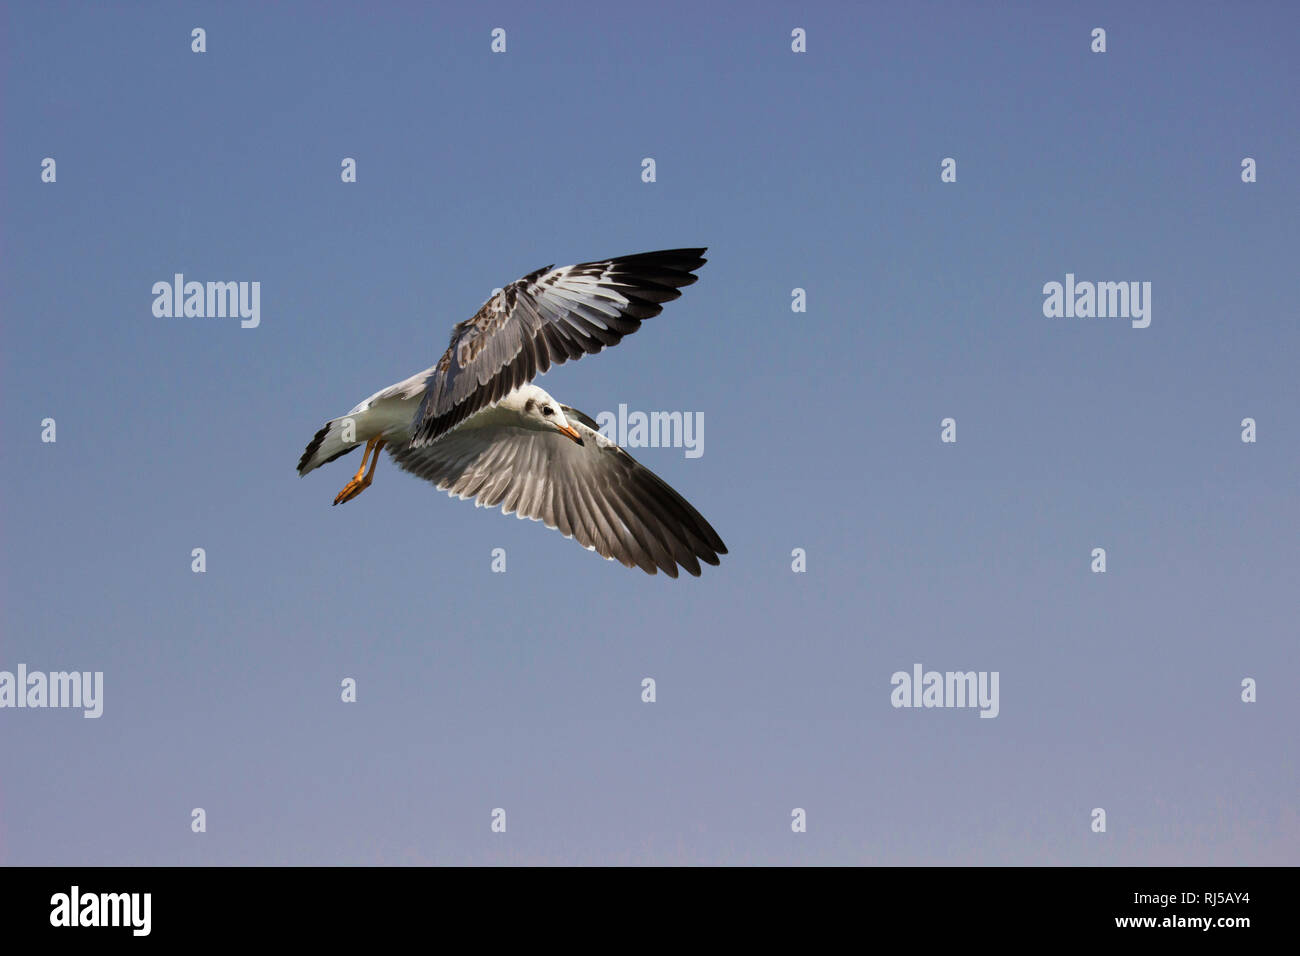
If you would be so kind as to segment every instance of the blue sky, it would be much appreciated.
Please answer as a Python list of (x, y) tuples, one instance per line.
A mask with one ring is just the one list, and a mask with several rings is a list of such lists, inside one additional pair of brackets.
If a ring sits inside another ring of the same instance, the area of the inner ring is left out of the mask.
[[(1292, 4), (919, 4), (474, 6), (9, 4), (0, 19), (0, 297), (6, 491), (0, 497), (0, 669), (103, 671), (105, 713), (0, 708), (0, 862), (15, 864), (725, 863), (1004, 864), (1295, 864), (1300, 861), (1296, 727), (1300, 332), (1295, 321), (1297, 12)], [(539, 384), (588, 414), (627, 407), (704, 413), (705, 450), (632, 449), (707, 516), (731, 549), (719, 568), (674, 582), (603, 561), (540, 525), (474, 509), (381, 461), (373, 488), (340, 509), (329, 504), (356, 466), (353, 456), (299, 480), (292, 467), (318, 427), (371, 393), (436, 361), (450, 332), (498, 286), (540, 266), (695, 244), (710, 247), (699, 282), (615, 350), (552, 370)], [(180, 272), (196, 280), (261, 282), (261, 323), (153, 316), (151, 286)], [(1151, 282), (1152, 323), (1044, 317), (1042, 286), (1070, 273), (1082, 280)], [(1000, 673), (1000, 711), (892, 708), (890, 675), (913, 667)], [(1089, 52), (1093, 27), (1107, 29), (1107, 53)], [(342, 158), (357, 159), (358, 182), (340, 182)], [(1092, 548), (1107, 549), (1107, 573), (1090, 572)], [(491, 573), (491, 549), (506, 548), (508, 572)], [(957, 183), (939, 182), (944, 157), (957, 159)], [(342, 678), (357, 680), (357, 703), (340, 701)], [(1242, 158), (1257, 160), (1258, 182), (1241, 182)], [(206, 29), (207, 53), (191, 53), (192, 28)], [(957, 443), (939, 441), (945, 417), (957, 420)], [(793, 28), (807, 30), (807, 53), (790, 51)], [(207, 833), (190, 832), (194, 807), (207, 811)], [(807, 810), (807, 833), (790, 831), (794, 807)], [(1242, 679), (1258, 681), (1258, 701), (1241, 702)], [(506, 53), (489, 51), (494, 27), (506, 29)]]

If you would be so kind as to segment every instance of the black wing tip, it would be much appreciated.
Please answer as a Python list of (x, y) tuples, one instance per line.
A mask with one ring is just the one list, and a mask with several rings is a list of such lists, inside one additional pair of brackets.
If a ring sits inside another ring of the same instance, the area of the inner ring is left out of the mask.
[[(689, 274), (698, 269), (708, 261), (705, 256), (708, 247), (692, 247), (660, 250), (614, 257), (603, 261), (614, 266), (642, 266), (653, 265), (668, 269), (674, 272)], [(690, 282), (699, 277), (691, 276)]]
[[(691, 274), (709, 261), (705, 256), (709, 247), (682, 247), (608, 257), (604, 259), (581, 262), (564, 268), (581, 269), (599, 266), (612, 266), (618, 268), (628, 268), (656, 266), (681, 275), (680, 285), (689, 285), (699, 278)], [(515, 281), (526, 284), (556, 269), (555, 265), (551, 264), (537, 269)]]
[[(651, 575), (657, 575), (661, 570), (669, 577), (675, 579), (679, 577), (679, 569), (684, 570), (693, 577), (698, 578), (702, 576), (703, 570), (700, 565), (700, 561), (712, 567), (719, 567), (721, 562), (720, 556), (727, 553), (725, 546), (714, 547), (710, 544), (711, 550), (704, 549), (694, 550), (691, 555), (697, 560), (687, 565), (680, 557), (671, 563), (653, 564), (649, 567), (642, 566), (642, 570)], [(637, 567), (636, 562), (630, 563), (624, 563), (628, 567)]]
[[(690, 565), (679, 562), (677, 563), (692, 576), (698, 578), (702, 576), (703, 570), (699, 562), (714, 567), (720, 566), (720, 556), (727, 551), (723, 548), (715, 552), (705, 552), (697, 551), (693, 553), (697, 561)], [(675, 566), (669, 576), (678, 577)]]
[(630, 316), (639, 319), (650, 318), (662, 312), (662, 305), (681, 297), (681, 289), (697, 282), (699, 277), (694, 273), (708, 261), (703, 256), (704, 248), (688, 248), (657, 251), (613, 258), (593, 265), (604, 265), (611, 270), (613, 278), (625, 295), (631, 290), (639, 294), (641, 308), (649, 310), (647, 314)]
[[(705, 552), (699, 551), (695, 552), (695, 557), (709, 566), (716, 567), (720, 566), (721, 562), (721, 555), (726, 555), (726, 549), (725, 548), (716, 548), (711, 551)], [(692, 570), (692, 574), (699, 576), (701, 572), (698, 570)]]
[(708, 260), (704, 257), (709, 247), (684, 247), (682, 248), (660, 250), (643, 254), (647, 256), (659, 259), (695, 263), (689, 268), (694, 269)]
[(702, 259), (709, 247), (680, 247), (678, 248), (655, 250), (647, 252), (620, 257), (630, 259), (656, 257), (689, 258), (697, 258)]

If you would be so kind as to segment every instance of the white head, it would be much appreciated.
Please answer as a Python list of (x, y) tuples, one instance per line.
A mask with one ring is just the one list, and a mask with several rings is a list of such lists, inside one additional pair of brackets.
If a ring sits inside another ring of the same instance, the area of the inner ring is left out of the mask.
[(538, 386), (527, 384), (515, 390), (501, 401), (501, 405), (513, 409), (521, 414), (528, 422), (529, 426), (542, 430), (554, 429), (580, 445), (584, 444), (581, 433), (568, 421), (560, 403)]

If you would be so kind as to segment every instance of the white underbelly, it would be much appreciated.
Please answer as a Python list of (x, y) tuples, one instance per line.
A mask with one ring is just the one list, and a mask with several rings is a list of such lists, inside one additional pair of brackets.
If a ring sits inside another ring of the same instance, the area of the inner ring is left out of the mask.
[(412, 430), (412, 420), (420, 404), (419, 398), (407, 399), (390, 398), (379, 400), (358, 417), (357, 436), (359, 440), (368, 440), (372, 437), (381, 437), (387, 442), (409, 442)]

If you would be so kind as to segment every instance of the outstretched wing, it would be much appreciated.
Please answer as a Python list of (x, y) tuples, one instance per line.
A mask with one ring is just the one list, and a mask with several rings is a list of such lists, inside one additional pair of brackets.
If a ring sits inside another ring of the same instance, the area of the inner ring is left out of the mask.
[(524, 428), (509, 424), (472, 425), (456, 429), (430, 445), (391, 449), (397, 465), (462, 499), (473, 498), (477, 506), (502, 507), (503, 512), (539, 520), (604, 556), (655, 575), (659, 569), (676, 578), (679, 565), (697, 577), (701, 572), (700, 561), (716, 566), (727, 548), (701, 514), (663, 480), (584, 422), (590, 419), (566, 408), (564, 414), (585, 440), (582, 446), (556, 431)]
[(510, 284), (486, 302), (473, 317), (455, 326), (449, 346), (431, 376), (412, 424), (412, 447), (426, 446), (474, 413), (490, 405), (552, 366), (616, 344), (639, 327), (643, 320), (660, 314), (663, 303), (680, 297), (679, 289), (698, 280), (693, 272), (705, 263), (704, 249), (674, 249), (561, 267), (544, 267)]

